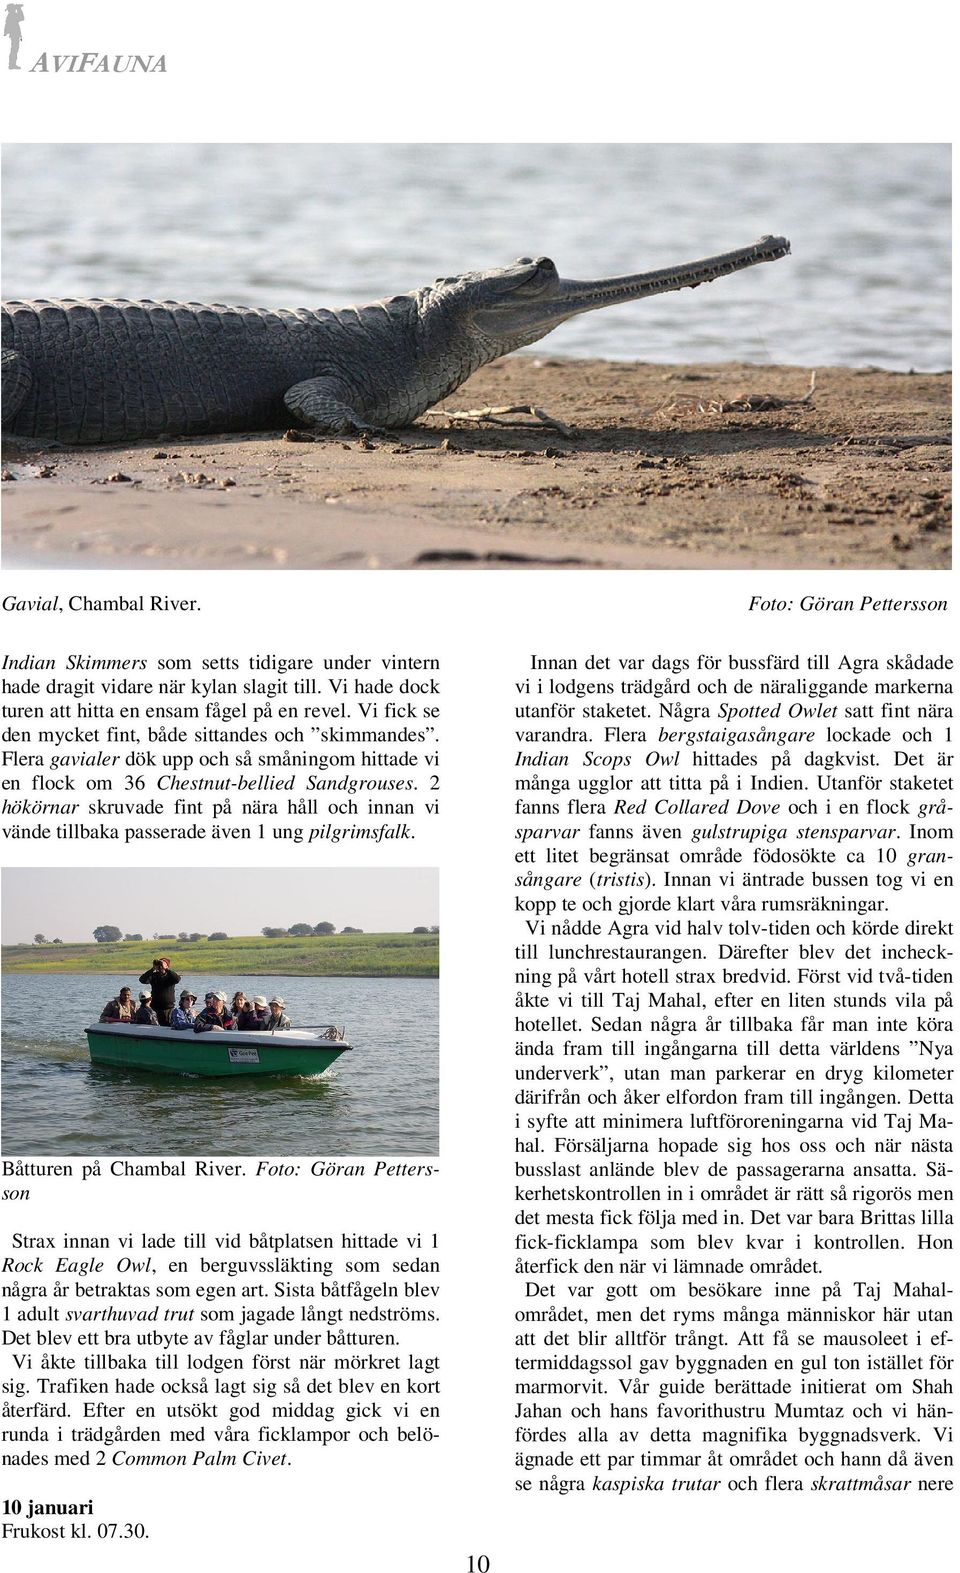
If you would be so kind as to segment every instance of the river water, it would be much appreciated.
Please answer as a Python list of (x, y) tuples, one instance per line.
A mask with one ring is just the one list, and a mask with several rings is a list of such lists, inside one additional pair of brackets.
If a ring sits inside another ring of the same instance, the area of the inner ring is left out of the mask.
[(205, 988), (243, 986), (248, 993), (281, 993), (293, 1025), (339, 1023), (353, 1047), (322, 1076), (309, 1078), (251, 1077), (223, 1081), (120, 1070), (90, 1065), (83, 1028), (96, 1021), (105, 1001), (131, 980), (127, 976), (5, 973), (3, 981), (2, 1135), (4, 1155), (329, 1155), (434, 1154), (438, 1151), (438, 983), (432, 979), (265, 977), (231, 980), (196, 978), (189, 983), (202, 999)]
[(950, 366), (950, 156), (945, 144), (441, 145), (14, 145), (4, 149), (3, 293), (6, 298), (101, 296), (219, 301), (267, 306), (341, 305), (397, 293), (456, 272), (503, 264), (523, 254), (552, 256), (563, 277), (586, 278), (646, 270), (741, 246), (768, 232), (789, 237), (794, 256), (703, 287), (587, 315), (563, 325), (532, 353), (668, 362), (740, 360), (808, 366), (838, 364), (939, 371)]

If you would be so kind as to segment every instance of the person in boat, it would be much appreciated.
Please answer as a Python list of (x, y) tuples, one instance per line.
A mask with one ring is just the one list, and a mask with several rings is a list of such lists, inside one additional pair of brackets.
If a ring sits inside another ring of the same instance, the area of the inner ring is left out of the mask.
[(197, 1014), (194, 1023), (194, 1032), (202, 1032), (222, 1030), (235, 1030), (236, 1023), (227, 1007), (227, 994), (222, 991), (210, 991), (206, 994), (204, 1010)]
[(141, 992), (139, 996), (139, 1004), (134, 1016), (134, 1024), (144, 1026), (158, 1026), (158, 1016), (152, 1007), (150, 994)]
[(171, 1012), (176, 1002), (176, 985), (181, 982), (181, 975), (172, 970), (170, 958), (160, 957), (154, 959), (151, 965), (151, 969), (139, 978), (139, 982), (150, 989), (153, 1008), (156, 1013), (158, 1025), (169, 1025)]
[(269, 1003), (269, 1014), (263, 1030), (272, 1031), (289, 1030), (292, 1025), (290, 1018), (284, 1012), (285, 1002), (281, 997), (275, 996)]
[(180, 995), (178, 1004), (171, 1012), (169, 1025), (174, 1031), (193, 1030), (196, 1018), (195, 1006), (197, 997), (188, 990), (183, 990)]
[(231, 1004), (231, 1013), (238, 1025), (242, 1014), (248, 1007), (249, 1003), (244, 991), (238, 989), (233, 996)]
[(125, 986), (121, 989), (116, 997), (107, 1002), (103, 1009), (99, 1018), (100, 1022), (116, 1022), (128, 1024), (132, 1024), (135, 1013), (135, 1007), (131, 988)]
[(257, 996), (247, 1002), (243, 1010), (237, 1018), (237, 1026), (239, 1031), (261, 1031), (266, 1029), (270, 1014), (265, 996)]

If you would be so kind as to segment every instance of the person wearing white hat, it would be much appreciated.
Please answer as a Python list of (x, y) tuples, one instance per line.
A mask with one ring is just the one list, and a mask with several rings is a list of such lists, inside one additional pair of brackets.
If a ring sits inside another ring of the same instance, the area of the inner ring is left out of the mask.
[(139, 996), (139, 1005), (133, 1019), (135, 1025), (158, 1026), (158, 1017), (152, 1005), (150, 992), (141, 992)]
[(224, 1030), (235, 1030), (236, 1023), (226, 1007), (228, 997), (224, 991), (210, 990), (205, 996), (204, 1010), (197, 1014), (194, 1023), (194, 1032), (202, 1032)]
[(289, 1017), (284, 1012), (285, 1002), (281, 996), (274, 996), (269, 1003), (269, 1015), (265, 1025), (265, 1030), (271, 1031), (286, 1030), (290, 1029), (292, 1024)]
[(248, 1000), (237, 1018), (237, 1024), (238, 1030), (247, 1032), (266, 1030), (269, 1014), (266, 997), (261, 995)]

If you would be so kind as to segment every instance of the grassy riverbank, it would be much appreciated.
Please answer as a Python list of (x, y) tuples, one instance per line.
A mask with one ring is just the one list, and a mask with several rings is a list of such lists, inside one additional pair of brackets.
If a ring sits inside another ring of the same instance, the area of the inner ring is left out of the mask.
[(439, 936), (435, 934), (374, 934), (268, 938), (261, 936), (234, 937), (223, 941), (83, 943), (3, 946), (0, 956), (3, 971), (65, 973), (130, 973), (134, 979), (147, 970), (156, 954), (170, 955), (174, 969), (188, 980), (191, 974), (223, 972), (232, 976), (436, 977), (439, 970)]

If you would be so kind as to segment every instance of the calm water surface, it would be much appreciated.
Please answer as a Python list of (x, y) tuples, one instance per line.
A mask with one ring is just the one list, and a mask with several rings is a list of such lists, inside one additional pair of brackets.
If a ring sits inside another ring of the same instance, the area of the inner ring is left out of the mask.
[(587, 315), (561, 326), (536, 353), (661, 361), (738, 359), (806, 366), (840, 364), (940, 371), (950, 365), (950, 159), (946, 145), (715, 145), (148, 145), (17, 145), (4, 149), (3, 292), (7, 298), (102, 296), (219, 301), (267, 306), (341, 305), (402, 292), (448, 274), (506, 263), (523, 254), (552, 256), (563, 276), (585, 278), (645, 270), (740, 246), (768, 232), (791, 239), (794, 257), (702, 288)]
[(2, 1134), (4, 1155), (319, 1155), (432, 1154), (438, 1151), (438, 987), (437, 980), (267, 977), (235, 980), (196, 978), (189, 983), (201, 998), (206, 988), (244, 986), (249, 993), (282, 994), (294, 1025), (338, 1022), (354, 1047), (320, 1078), (239, 1078), (223, 1082), (91, 1066), (82, 1028), (96, 1021), (104, 1002), (130, 979), (125, 976), (6, 973), (3, 980)]

